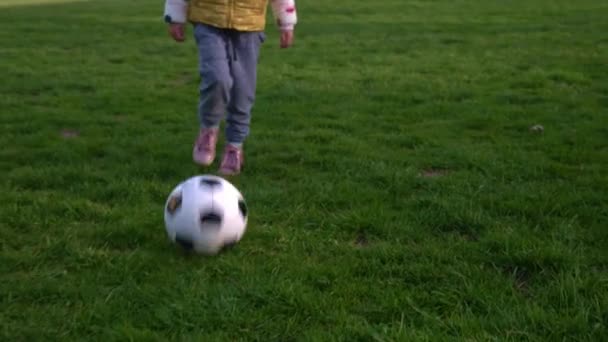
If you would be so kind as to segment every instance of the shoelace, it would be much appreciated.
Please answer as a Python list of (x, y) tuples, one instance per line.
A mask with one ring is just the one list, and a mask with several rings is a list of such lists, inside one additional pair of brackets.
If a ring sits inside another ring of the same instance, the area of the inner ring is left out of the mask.
[(200, 137), (198, 143), (197, 141), (197, 146), (199, 150), (205, 149), (209, 149), (211, 147), (212, 137), (210, 133), (203, 133)]
[(239, 164), (238, 159), (238, 151), (234, 150), (230, 150), (227, 152), (226, 159), (226, 165), (230, 167), (231, 168), (238, 168)]

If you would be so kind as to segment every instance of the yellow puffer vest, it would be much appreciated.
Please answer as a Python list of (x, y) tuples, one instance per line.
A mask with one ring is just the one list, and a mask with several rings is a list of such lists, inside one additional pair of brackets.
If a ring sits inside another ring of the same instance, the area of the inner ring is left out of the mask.
[(189, 0), (188, 13), (188, 20), (191, 22), (198, 22), (222, 28), (227, 28), (242, 31), (261, 31), (265, 29), (266, 13), (268, 5), (268, 0)]

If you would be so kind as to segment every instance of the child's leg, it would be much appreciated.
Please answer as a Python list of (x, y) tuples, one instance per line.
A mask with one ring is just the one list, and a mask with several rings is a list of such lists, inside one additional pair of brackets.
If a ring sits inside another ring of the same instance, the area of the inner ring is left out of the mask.
[(194, 33), (199, 52), (199, 68), (201, 79), (200, 88), (199, 109), (199, 113), (201, 128), (215, 128), (219, 127), (220, 123), (226, 112), (228, 103), (230, 99), (230, 90), (233, 82), (227, 53), (229, 44), (228, 38), (226, 30), (222, 30), (214, 27), (202, 24), (195, 24)]
[(264, 32), (235, 32), (233, 31), (231, 35), (230, 59), (231, 67), (230, 69), (233, 83), (227, 110), (226, 129), (226, 138), (228, 142), (234, 145), (238, 145), (242, 144), (249, 133), (249, 129), (251, 118), (251, 111), (254, 103), (256, 88), (257, 67), (260, 47), (264, 39)]

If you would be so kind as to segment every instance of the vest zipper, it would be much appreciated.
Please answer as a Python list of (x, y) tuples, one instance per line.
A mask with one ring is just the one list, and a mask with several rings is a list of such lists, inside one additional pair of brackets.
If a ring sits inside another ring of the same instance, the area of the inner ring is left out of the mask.
[(232, 24), (234, 8), (234, 0), (229, 0), (229, 4), (228, 21), (228, 28), (232, 28)]

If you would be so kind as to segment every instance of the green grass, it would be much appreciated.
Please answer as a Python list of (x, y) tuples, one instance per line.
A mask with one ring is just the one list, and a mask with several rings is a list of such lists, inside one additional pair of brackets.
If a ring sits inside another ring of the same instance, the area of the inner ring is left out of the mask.
[[(167, 194), (180, 180), (199, 173), (215, 173), (216, 168), (200, 169), (191, 162), (191, 144), (196, 133), (197, 59), (192, 37), (182, 46), (171, 41), (161, 20), (163, 1), (115, 0), (60, 3), (0, 1), (0, 170), (0, 341), (65, 340), (186, 340), (335, 341), (452, 340), (608, 340), (608, 3), (593, 0), (433, 1), (386, 0), (340, 1), (300, 0), (295, 49), (279, 50), (276, 30), (270, 26), (260, 62), (258, 94), (250, 139), (246, 143), (247, 170), (234, 181), (248, 201), (251, 216), (246, 236), (236, 248), (214, 258), (186, 256), (166, 240), (161, 211)], [(543, 133), (529, 131), (532, 125), (543, 125)]]
[(2, 0), (0, 3), (0, 8), (5, 7), (23, 6), (34, 5), (41, 5), (58, 4), (62, 4), (78, 2), (90, 1), (92, 0)]

